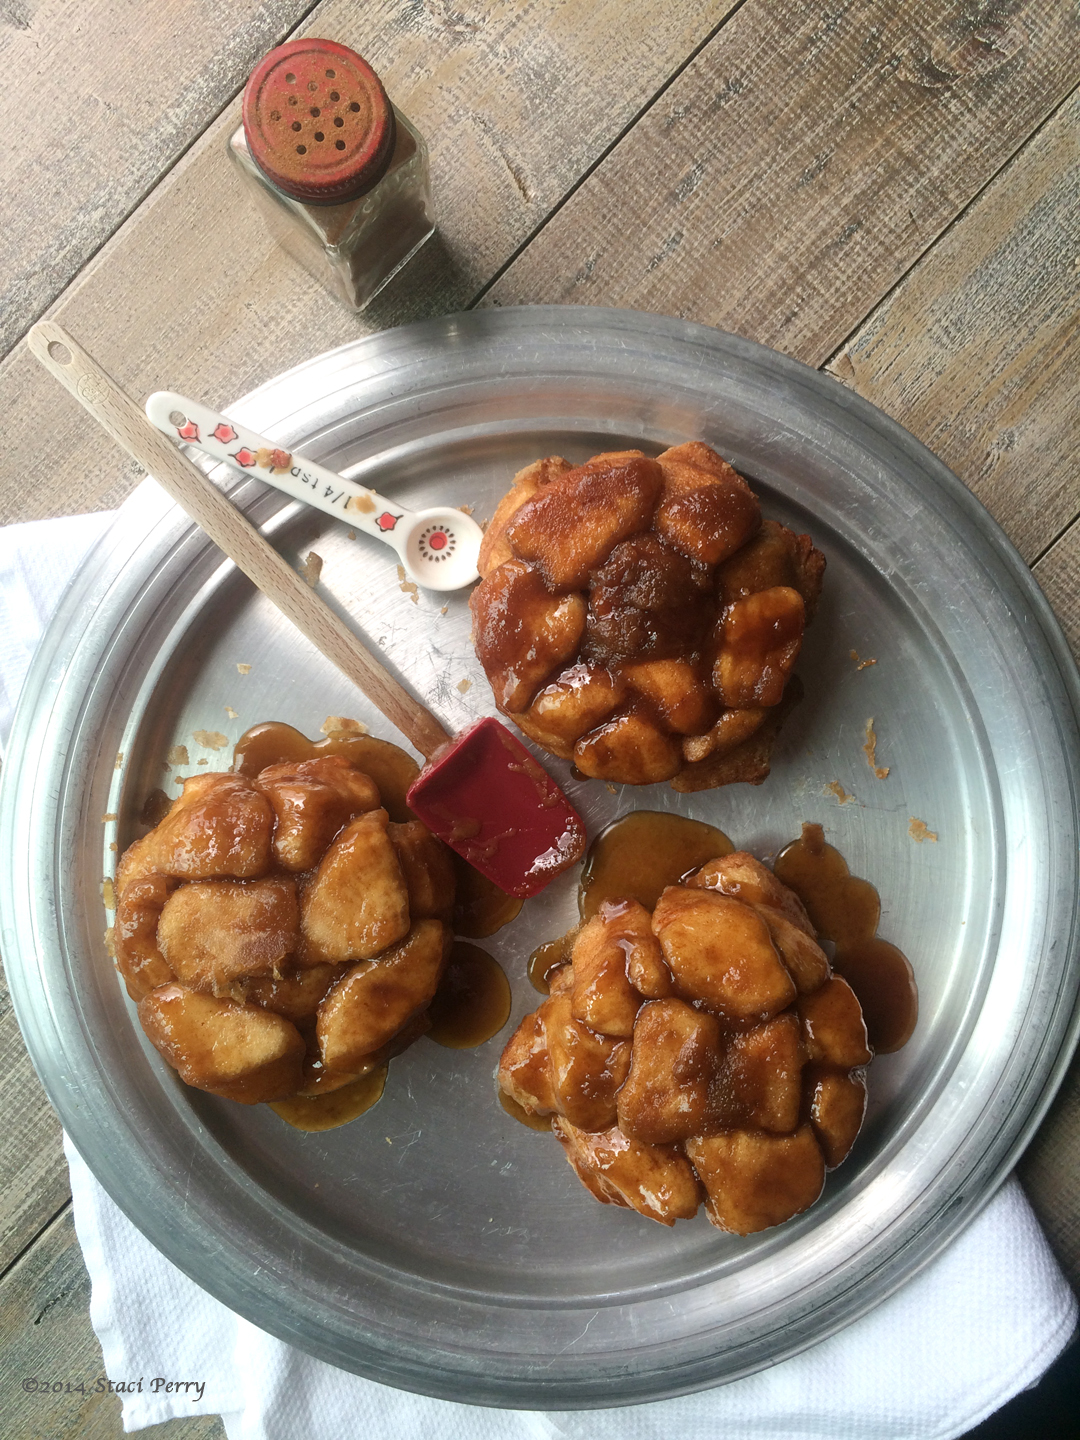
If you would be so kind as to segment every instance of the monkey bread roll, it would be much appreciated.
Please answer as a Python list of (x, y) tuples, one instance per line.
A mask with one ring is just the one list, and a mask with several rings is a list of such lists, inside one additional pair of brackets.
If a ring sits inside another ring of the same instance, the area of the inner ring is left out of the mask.
[(780, 1223), (808, 1208), (821, 1192), (826, 1172), (845, 1159), (861, 1127), (866, 1099), (864, 1068), (873, 1057), (859, 1003), (847, 982), (832, 972), (800, 900), (752, 855), (737, 851), (705, 866), (680, 884), (665, 889), (651, 913), (638, 900), (607, 900), (576, 935), (570, 961), (552, 974), (548, 998), (523, 1020), (503, 1051), (498, 1074), (502, 1091), (531, 1116), (551, 1116), (551, 1127), (583, 1185), (601, 1202), (625, 1206), (667, 1225), (695, 1215), (702, 1202), (714, 1226), (743, 1235)]
[(449, 851), (420, 822), (391, 823), (375, 781), (339, 754), (267, 766), (254, 776), (207, 773), (186, 779), (182, 793), (156, 828), (126, 849), (116, 875), (115, 957), (147, 1036), (188, 1085), (249, 1104), (328, 1093), (367, 1075), (428, 1029), (426, 1014), (448, 959), (455, 880)]
[(693, 791), (739, 781), (759, 783), (768, 775), (770, 754), (784, 714), (798, 696), (789, 679), (821, 588), (825, 559), (808, 538), (762, 518), (758, 501), (742, 477), (705, 443), (692, 442), (669, 449), (654, 460), (638, 451), (603, 453), (576, 468), (557, 456), (538, 461), (518, 474), (487, 529), (479, 558), (480, 581), (471, 598), (476, 649), (499, 707), (529, 738), (589, 776), (619, 783), (646, 784), (667, 780), (679, 791)]

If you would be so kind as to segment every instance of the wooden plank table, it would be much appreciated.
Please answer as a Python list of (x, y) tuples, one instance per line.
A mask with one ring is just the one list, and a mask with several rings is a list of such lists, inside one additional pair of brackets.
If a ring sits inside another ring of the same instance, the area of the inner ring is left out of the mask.
[[(1076, 652), (1080, 652), (1080, 465), (1074, 444), (1080, 403), (1080, 16), (1072, 0), (700, 0), (692, 6), (665, 0), (376, 0), (359, 7), (347, 0), (189, 0), (184, 6), (115, 6), (101, 0), (9, 0), (0, 6), (0, 61), (21, 82), (0, 92), (7, 144), (0, 166), (0, 214), (7, 243), (0, 255), (0, 523), (113, 507), (141, 478), (98, 434), (19, 342), (43, 313), (68, 326), (136, 396), (166, 384), (221, 405), (308, 357), (377, 329), (479, 305), (564, 302), (636, 307), (721, 326), (829, 370), (932, 446), (983, 501), (1035, 571)], [(247, 73), (266, 48), (303, 32), (339, 39), (366, 55), (430, 142), (440, 235), (360, 318), (344, 311), (272, 245), (240, 190), (223, 152)], [(58, 1125), (29, 1065), (5, 993), (0, 998), (0, 1086), (6, 1123), (0, 1141), (1, 1373), (101, 1373), (100, 1354), (87, 1318), (88, 1283), (74, 1237)], [(1028, 1192), (1074, 1285), (1080, 1283), (1080, 1069), (1076, 1066), (1020, 1166)], [(61, 1440), (119, 1435), (119, 1401), (102, 1396), (23, 1397), (3, 1395), (8, 1433)], [(156, 1426), (173, 1440), (224, 1435), (215, 1419)]]

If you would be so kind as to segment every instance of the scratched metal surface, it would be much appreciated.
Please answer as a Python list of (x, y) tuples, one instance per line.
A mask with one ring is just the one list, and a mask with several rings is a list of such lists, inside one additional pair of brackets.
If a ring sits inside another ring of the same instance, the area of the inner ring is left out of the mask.
[[(233, 407), (253, 427), (408, 504), (467, 503), (484, 519), (518, 467), (546, 452), (581, 460), (599, 449), (706, 438), (754, 480), (767, 514), (810, 533), (829, 558), (825, 596), (799, 665), (807, 697), (787, 723), (768, 783), (681, 798), (665, 787), (612, 792), (546, 761), (584, 814), (591, 833), (634, 806), (677, 810), (722, 826), (740, 846), (771, 854), (812, 818), (883, 894), (882, 933), (911, 955), (921, 991), (921, 1023), (906, 1050), (872, 1065), (869, 1118), (855, 1151), (805, 1217), (746, 1241), (718, 1234), (702, 1217), (669, 1230), (588, 1198), (551, 1138), (516, 1125), (498, 1106), (491, 1074), (506, 1033), (473, 1052), (447, 1051), (424, 1039), (392, 1064), (384, 1100), (352, 1125), (323, 1135), (300, 1135), (266, 1109), (236, 1106), (182, 1087), (141, 1037), (104, 949), (100, 886), (151, 788), (227, 762), (229, 750), (197, 742), (196, 731), (234, 738), (259, 719), (285, 720), (314, 736), (327, 714), (353, 715), (389, 739), (394, 731), (147, 482), (79, 574), (36, 663), (5, 766), (0, 842), (16, 861), (0, 892), (15, 1003), (34, 1059), (67, 1128), (108, 1190), (158, 1246), (210, 1291), (266, 1329), (329, 1360), (394, 1385), (475, 1403), (538, 1407), (609, 1405), (682, 1392), (745, 1374), (813, 1342), (869, 1308), (933, 1255), (992, 1191), (1042, 1112), (1072, 1046), (1076, 992), (1077, 680), (1052, 618), (1026, 570), (964, 488), (907, 434), (829, 379), (743, 340), (660, 317), (568, 308), (486, 312), (377, 335), (305, 365)], [(469, 642), (468, 596), (403, 592), (390, 550), (247, 479), (229, 478), (233, 494), (297, 563), (314, 548), (327, 595), (450, 728), (494, 710)], [(537, 1001), (523, 974), (528, 953), (575, 918), (574, 879), (563, 876), (490, 943), (514, 985), (513, 1023)], [(861, 746), (872, 715), (888, 780), (872, 775)], [(909, 833), (915, 816), (938, 837), (920, 844)], [(182, 743), (191, 763), (168, 768), (164, 757)]]

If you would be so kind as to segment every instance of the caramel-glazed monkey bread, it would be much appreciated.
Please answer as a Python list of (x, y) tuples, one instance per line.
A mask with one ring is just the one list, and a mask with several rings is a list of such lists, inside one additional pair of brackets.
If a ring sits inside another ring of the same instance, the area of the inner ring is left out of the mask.
[(523, 1020), (503, 1051), (498, 1074), (502, 1091), (531, 1115), (546, 1116), (582, 1183), (599, 1201), (628, 1207), (664, 1224), (695, 1216), (702, 1201), (714, 1226), (743, 1236), (783, 1222), (809, 1207), (821, 1193), (826, 1172), (845, 1159), (861, 1127), (866, 1099), (864, 1068), (872, 1058), (859, 1001), (843, 977), (834, 975), (800, 900), (752, 855), (737, 852), (710, 862), (679, 885), (666, 888), (651, 913), (637, 900), (606, 901), (578, 933), (569, 962), (553, 973), (548, 998)]
[(126, 849), (116, 875), (115, 957), (147, 1036), (187, 1084), (249, 1105), (331, 1092), (373, 1071), (429, 1029), (426, 1015), (450, 952), (454, 875), (449, 852), (420, 822), (391, 823), (375, 782), (339, 754), (267, 766), (252, 778), (236, 773), (207, 773), (186, 779), (182, 793), (156, 828)]
[(670, 781), (678, 791), (695, 791), (738, 781), (759, 783), (768, 775), (771, 750), (784, 715), (798, 696), (788, 680), (821, 588), (825, 560), (809, 539), (761, 517), (758, 501), (742, 477), (706, 444), (694, 441), (669, 449), (653, 460), (637, 450), (602, 454), (575, 468), (559, 457), (540, 460), (518, 474), (487, 529), (478, 562), (481, 579), (471, 598), (476, 649), (499, 706), (531, 740), (593, 777), (631, 785)]

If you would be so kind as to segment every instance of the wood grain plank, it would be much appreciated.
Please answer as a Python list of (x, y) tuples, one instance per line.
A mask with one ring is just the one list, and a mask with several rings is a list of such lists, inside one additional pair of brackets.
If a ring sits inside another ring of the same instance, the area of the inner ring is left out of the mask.
[[(1080, 411), (1080, 96), (1071, 97), (848, 342), (828, 368), (915, 433), (959, 474), (996, 518), (1030, 564), (1080, 512), (1080, 455), (1077, 450), (1077, 419)], [(1044, 573), (1059, 575), (1063, 554)]]
[[(136, 397), (164, 385), (220, 405), (294, 364), (369, 331), (466, 305), (729, 11), (736, 0), (708, 0), (690, 7), (649, 0), (627, 7), (619, 0), (595, 0), (587, 6), (556, 0), (499, 0), (483, 6), (325, 0), (306, 28), (350, 43), (373, 62), (393, 98), (429, 139), (440, 235), (360, 319), (340, 306), (272, 245), (224, 155), (225, 139), (239, 118), (235, 102), (205, 134), (50, 312)], [(137, 481), (137, 467), (120, 463), (20, 345), (0, 366), (0, 412), (5, 414), (0, 456), (0, 523), (114, 505)]]
[(0, 86), (0, 131), (4, 136), (3, 184), (0, 189), (0, 355), (13, 345), (241, 86), (258, 57), (286, 35), (312, 7), (313, 0), (265, 0), (254, 9), (246, 0), (191, 0), (178, 5), (98, 5), (89, 14), (84, 0), (13, 0), (0, 6), (0, 70), (20, 83)]
[(47, 1099), (23, 1045), (6, 988), (0, 980), (0, 1114), (6, 1118), (0, 1130), (0, 1274), (57, 1213), (69, 1197), (68, 1172), (62, 1149), (60, 1124)]
[(700, 320), (764, 342), (819, 366), (1080, 79), (1080, 12), (1066, 0), (1020, 0), (977, 6), (950, 0), (835, 0), (828, 5), (748, 0), (492, 288), (487, 303), (571, 302), (622, 305)]
[[(0, 1375), (4, 1375), (3, 1434), (23, 1440), (113, 1440), (122, 1433), (120, 1400), (115, 1394), (97, 1392), (96, 1382), (105, 1375), (101, 1351), (89, 1321), (90, 1285), (68, 1208), (0, 1284)], [(225, 1431), (218, 1417), (207, 1416), (188, 1420), (175, 1420), (139, 1431), (150, 1440), (225, 1440)], [(83, 1384), (85, 1393), (24, 1391), (23, 1379), (46, 1384)]]

